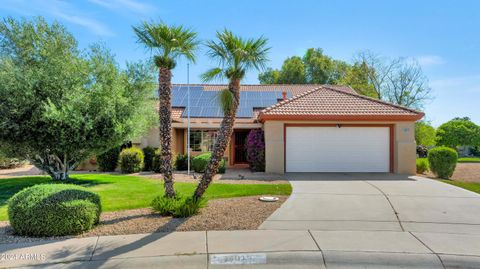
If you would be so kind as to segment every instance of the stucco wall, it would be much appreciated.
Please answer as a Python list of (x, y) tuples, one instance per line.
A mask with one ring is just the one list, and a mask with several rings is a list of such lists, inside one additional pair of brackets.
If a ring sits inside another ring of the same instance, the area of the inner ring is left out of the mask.
[(266, 121), (264, 124), (265, 139), (266, 147), (266, 172), (284, 174), (284, 123), (290, 123), (313, 124), (369, 124), (394, 124), (394, 152), (393, 169), (395, 173), (408, 174), (415, 174), (416, 144), (414, 136), (414, 122), (320, 122), (298, 121)]

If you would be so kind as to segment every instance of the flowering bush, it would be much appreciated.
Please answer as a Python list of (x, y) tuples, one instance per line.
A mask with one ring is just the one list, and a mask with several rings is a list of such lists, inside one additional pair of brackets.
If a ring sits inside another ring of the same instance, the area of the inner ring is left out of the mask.
[(246, 144), (247, 156), (247, 160), (250, 166), (253, 171), (265, 171), (265, 143), (264, 134), (263, 130), (259, 129), (252, 129), (248, 135)]

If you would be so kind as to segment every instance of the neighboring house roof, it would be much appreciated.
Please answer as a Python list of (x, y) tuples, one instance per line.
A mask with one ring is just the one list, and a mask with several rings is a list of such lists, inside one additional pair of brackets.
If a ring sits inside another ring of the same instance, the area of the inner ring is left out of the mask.
[(392, 104), (340, 89), (337, 87), (329, 85), (324, 85), (310, 90), (264, 109), (259, 115), (260, 121), (271, 120), (354, 120), (379, 121), (387, 120), (404, 121), (413, 121), (421, 119), (424, 115), (422, 112), (417, 111), (405, 107)]

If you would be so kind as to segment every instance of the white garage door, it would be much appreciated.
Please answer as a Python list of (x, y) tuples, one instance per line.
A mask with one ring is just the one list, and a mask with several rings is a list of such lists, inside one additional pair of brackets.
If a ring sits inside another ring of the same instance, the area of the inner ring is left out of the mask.
[(286, 172), (389, 172), (390, 154), (390, 142), (389, 127), (286, 127)]

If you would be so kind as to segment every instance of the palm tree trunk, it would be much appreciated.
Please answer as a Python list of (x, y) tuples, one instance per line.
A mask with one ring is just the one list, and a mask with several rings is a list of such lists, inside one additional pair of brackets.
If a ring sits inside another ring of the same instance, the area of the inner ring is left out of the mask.
[(239, 105), (240, 97), (240, 80), (234, 80), (229, 83), (228, 89), (232, 93), (233, 101), (232, 105), (227, 113), (225, 113), (224, 117), (221, 123), (220, 129), (217, 135), (216, 141), (214, 147), (211, 158), (204, 172), (203, 176), (196, 189), (193, 196), (194, 199), (197, 200), (201, 198), (211, 182), (213, 178), (217, 172), (221, 159), (222, 160), (225, 151), (232, 135), (237, 109)]
[(173, 187), (172, 160), (171, 143), (172, 139), (171, 116), (171, 91), (172, 87), (171, 82), (171, 70), (164, 67), (159, 67), (159, 114), (160, 124), (159, 128), (161, 147), (161, 168), (163, 175), (164, 181), (165, 195), (168, 197), (175, 197), (175, 191)]

